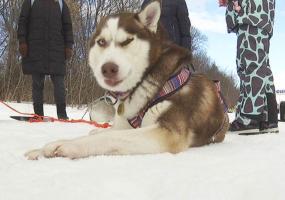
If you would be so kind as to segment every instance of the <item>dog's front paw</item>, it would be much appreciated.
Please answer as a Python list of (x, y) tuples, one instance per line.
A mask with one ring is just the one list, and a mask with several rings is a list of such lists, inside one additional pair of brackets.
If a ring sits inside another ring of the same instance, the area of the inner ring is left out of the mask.
[(27, 159), (30, 160), (38, 160), (38, 159), (42, 154), (42, 150), (40, 149), (37, 149), (29, 151), (24, 154)]
[(49, 158), (56, 157), (57, 155), (57, 151), (59, 147), (68, 142), (68, 140), (60, 140), (58, 141), (52, 142), (45, 145), (42, 150), (42, 153), (44, 157)]
[(86, 151), (87, 149), (83, 146), (75, 142), (67, 142), (69, 143), (65, 143), (59, 146), (54, 153), (55, 156), (58, 157), (66, 157), (72, 159), (76, 159), (83, 158), (88, 156), (88, 152)]

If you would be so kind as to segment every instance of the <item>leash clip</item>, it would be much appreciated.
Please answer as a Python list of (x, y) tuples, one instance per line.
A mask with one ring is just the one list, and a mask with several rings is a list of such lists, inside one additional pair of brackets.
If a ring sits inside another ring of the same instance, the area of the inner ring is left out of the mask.
[[(106, 104), (114, 106), (118, 101), (118, 97), (112, 95), (110, 92), (106, 91), (105, 92), (104, 96), (100, 98), (100, 100), (104, 100)], [(114, 101), (113, 103), (112, 99), (113, 97)]]

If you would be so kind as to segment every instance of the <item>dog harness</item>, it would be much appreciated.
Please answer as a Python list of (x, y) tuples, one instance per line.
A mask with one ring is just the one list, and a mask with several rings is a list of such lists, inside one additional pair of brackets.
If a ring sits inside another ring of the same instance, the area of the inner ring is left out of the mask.
[[(179, 90), (184, 86), (189, 83), (192, 74), (188, 66), (182, 68), (179, 72), (174, 75), (165, 83), (163, 87), (154, 98), (153, 100), (149, 102), (146, 106), (139, 111), (136, 116), (132, 117), (134, 118), (127, 119), (130, 125), (134, 128), (140, 128), (144, 117), (149, 108), (161, 102), (178, 91)], [(117, 99), (124, 100), (128, 97), (129, 93), (130, 92), (111, 92), (109, 91), (104, 95), (106, 99), (107, 96), (111, 97), (115, 99), (115, 101), (112, 105), (116, 104), (119, 100)], [(214, 82), (216, 86), (219, 99), (224, 108), (224, 109), (225, 114), (228, 110), (228, 108), (220, 89), (220, 83), (218, 80), (214, 80)], [(120, 105), (118, 109), (119, 111), (120, 109)]]
[(190, 80), (191, 74), (191, 73), (188, 67), (184, 67), (181, 71), (174, 75), (166, 82), (161, 90), (149, 104), (139, 111), (139, 113), (134, 117), (130, 119), (128, 119), (129, 124), (134, 128), (138, 128), (141, 127), (141, 124), (144, 116), (148, 109), (153, 106), (157, 104), (175, 93), (183, 87)]

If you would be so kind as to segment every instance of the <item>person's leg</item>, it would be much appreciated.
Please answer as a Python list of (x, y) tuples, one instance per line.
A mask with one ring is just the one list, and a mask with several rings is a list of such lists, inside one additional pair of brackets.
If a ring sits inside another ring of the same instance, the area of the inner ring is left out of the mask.
[(260, 121), (264, 121), (268, 119), (267, 109), (267, 102), (266, 87), (269, 83), (268, 80), (270, 80), (270, 74), (272, 77), (272, 73), (268, 65), (268, 53), (266, 45), (266, 41), (269, 40), (269, 35), (264, 33), (261, 29), (246, 25), (240, 27), (238, 35), (237, 54), (237, 69), (240, 79), (240, 99), (239, 97), (238, 105), (235, 122), (242, 125), (247, 126), (251, 128), (259, 128)]
[(268, 115), (266, 121), (261, 122), (261, 128), (260, 126), (261, 131), (272, 132), (278, 133), (279, 132), (278, 127), (278, 111), (276, 97), (274, 82), (273, 74), (270, 67), (269, 58), (268, 53), (269, 55), (270, 42), (269, 38), (265, 36), (264, 40), (263, 38), (263, 43), (265, 51), (267, 55), (267, 75), (265, 91), (266, 91), (267, 107), (267, 113)]
[[(249, 63), (247, 70), (250, 74), (245, 73), (250, 77), (251, 85), (247, 85), (248, 91), (248, 98), (245, 99), (245, 103), (241, 110), (242, 116), (245, 116), (251, 119), (259, 119), (261, 123), (260, 124), (260, 131), (267, 132), (278, 132), (278, 117), (277, 106), (274, 83), (273, 75), (269, 63), (269, 49), (270, 43), (269, 36), (267, 32), (255, 27), (249, 26), (248, 31), (249, 47), (248, 49), (250, 50), (246, 57), (245, 61)], [(252, 57), (254, 58), (254, 50), (256, 57), (256, 61), (253, 60)]]
[(51, 79), (53, 83), (54, 89), (54, 95), (55, 101), (57, 108), (57, 115), (59, 119), (68, 119), (68, 117), (66, 113), (66, 106), (65, 91), (64, 76), (62, 75), (51, 75)]
[(41, 74), (32, 74), (32, 95), (33, 101), (34, 113), (40, 116), (44, 116), (43, 105), (43, 95), (44, 85), (45, 75)]

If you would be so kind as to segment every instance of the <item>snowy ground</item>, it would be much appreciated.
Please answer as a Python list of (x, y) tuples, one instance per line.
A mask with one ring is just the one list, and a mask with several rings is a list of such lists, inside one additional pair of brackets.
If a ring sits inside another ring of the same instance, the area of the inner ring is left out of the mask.
[[(87, 134), (94, 127), (83, 124), (45, 123), (29, 123), (12, 120), (7, 116), (15, 114), (0, 104), (0, 200), (60, 200), (64, 199), (71, 200), (133, 200), (285, 200), (285, 123), (280, 123), (280, 133), (255, 136), (240, 136), (232, 134), (228, 134), (224, 143), (190, 149), (186, 152), (175, 155), (169, 154), (134, 156), (101, 156), (78, 160), (70, 160), (62, 158), (50, 159), (41, 159), (37, 161), (27, 161), (23, 155), (25, 151), (39, 147), (50, 141), (65, 138), (71, 138)], [(32, 106), (28, 104), (10, 104), (23, 112), (32, 112)], [(85, 110), (69, 109), (68, 113), (71, 118), (80, 118)], [(45, 106), (46, 114), (55, 116), (55, 108), (51, 106)]]

